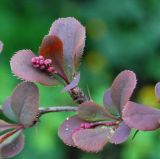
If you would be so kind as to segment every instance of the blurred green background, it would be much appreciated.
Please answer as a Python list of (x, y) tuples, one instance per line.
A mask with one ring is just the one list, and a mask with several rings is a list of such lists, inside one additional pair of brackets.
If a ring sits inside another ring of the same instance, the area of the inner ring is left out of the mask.
[[(15, 52), (21, 49), (30, 49), (37, 53), (39, 46), (44, 35), (46, 35), (53, 21), (60, 17), (75, 16), (82, 24), (86, 26), (87, 35), (85, 51), (81, 67), (80, 66), (81, 76), (81, 87), (86, 91), (88, 86), (92, 96), (97, 103), (102, 104), (102, 99), (105, 89), (109, 87), (115, 76), (121, 71), (125, 69), (133, 70), (137, 75), (138, 81), (138, 85), (133, 98), (138, 102), (156, 107), (160, 107), (157, 102), (154, 95), (154, 84), (160, 80), (160, 0), (71, 0), (0, 0), (0, 38), (4, 43), (4, 49), (0, 59), (0, 104), (4, 101), (6, 97), (10, 95), (13, 89), (20, 80), (16, 79), (12, 74), (9, 65), (10, 58)], [(133, 132), (129, 140), (123, 144), (119, 145), (114, 145), (108, 144), (103, 151), (96, 154), (88, 153), (64, 145), (57, 135), (58, 128), (65, 118), (72, 114), (66, 113), (55, 113), (46, 115), (42, 117), (40, 122), (37, 127), (26, 130), (26, 142), (24, 150), (17, 156), (13, 159), (104, 159), (160, 159), (160, 131), (150, 132), (139, 132), (135, 139), (132, 141)], [(38, 85), (40, 89), (41, 105), (48, 106), (55, 105), (72, 105), (74, 104), (68, 95), (61, 93), (62, 87), (43, 87)]]

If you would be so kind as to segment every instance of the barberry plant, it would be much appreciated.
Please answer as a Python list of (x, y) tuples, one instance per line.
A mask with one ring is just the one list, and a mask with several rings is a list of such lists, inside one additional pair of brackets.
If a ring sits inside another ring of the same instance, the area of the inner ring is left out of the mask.
[[(60, 18), (53, 23), (48, 34), (43, 39), (38, 51), (38, 55), (36, 55), (30, 50), (21, 50), (16, 52), (11, 59), (10, 63), (13, 74), (24, 81), (17, 86), (11, 95), (6, 99), (2, 105), (1, 111), (8, 120), (6, 121), (0, 119), (0, 158), (10, 158), (18, 154), (23, 149), (25, 141), (23, 132), (27, 129), (34, 127), (37, 123), (42, 115), (51, 112), (73, 111), (76, 115), (69, 117), (63, 122), (58, 131), (58, 135), (66, 145), (72, 146), (88, 152), (100, 152), (107, 143), (120, 144), (126, 141), (130, 135), (131, 129), (135, 129), (138, 131), (152, 131), (158, 129), (160, 126), (160, 110), (130, 101), (133, 92), (136, 87), (137, 82), (136, 75), (134, 72), (127, 70), (120, 72), (113, 82), (110, 88), (105, 91), (103, 98), (103, 107), (93, 101), (90, 96), (86, 96), (78, 86), (80, 79), (80, 74), (77, 70), (82, 57), (85, 44), (85, 27), (80, 24), (75, 18), (67, 17), (69, 18)], [(35, 84), (36, 82), (46, 86), (55, 86), (61, 83), (64, 87), (63, 92), (68, 92), (77, 106), (64, 106), (44, 107), (40, 107), (39, 100), (39, 93), (38, 88)], [(160, 102), (160, 82), (155, 85), (155, 95)], [(0, 52), (2, 51), (3, 45), (0, 41)]]

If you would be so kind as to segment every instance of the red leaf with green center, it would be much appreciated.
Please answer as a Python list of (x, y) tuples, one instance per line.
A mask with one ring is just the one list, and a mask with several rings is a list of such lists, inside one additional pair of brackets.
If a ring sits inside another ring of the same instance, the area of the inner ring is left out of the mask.
[(115, 105), (119, 111), (120, 115), (121, 113), (121, 112), (124, 106), (128, 101), (130, 98), (136, 86), (136, 82), (137, 82), (135, 73), (131, 71), (127, 70), (123, 71), (117, 76), (113, 82), (113, 83), (111, 87), (111, 94), (112, 100)]
[(24, 80), (32, 82), (37, 82), (44, 85), (57, 85), (58, 83), (56, 79), (52, 76), (51, 76), (45, 72), (43, 72), (33, 67), (32, 64), (31, 59), (36, 56), (31, 52), (33, 51), (27, 50), (20, 50), (13, 56), (10, 63), (12, 72), (18, 77)]
[(16, 132), (18, 133), (16, 134), (13, 136), (12, 136), (5, 141), (4, 143), (0, 144), (0, 158), (8, 158), (13, 157), (19, 153), (20, 152), (21, 152), (24, 146), (24, 137), (22, 133), (21, 134), (21, 130), (20, 132)]
[(3, 48), (3, 44), (0, 40), (0, 54), (2, 52)]
[(100, 127), (96, 127), (98, 128), (90, 129), (83, 129), (78, 131), (74, 133), (73, 132), (72, 138), (74, 142), (77, 147), (84, 151), (91, 152), (98, 152), (103, 149), (103, 148), (108, 142), (112, 135), (111, 130), (110, 128)]
[(85, 102), (79, 105), (78, 110), (78, 114), (79, 118), (83, 119), (81, 120), (90, 121), (100, 121), (107, 120), (111, 120), (112, 118), (111, 119), (105, 108), (101, 107), (97, 104), (93, 102), (88, 101), (86, 102)]
[(46, 36), (43, 40), (41, 45), (39, 49), (39, 54), (45, 58), (46, 59), (50, 59), (52, 60), (52, 64), (54, 68), (55, 67), (57, 71), (64, 75), (65, 76), (64, 70), (63, 70), (64, 65), (63, 48), (63, 44), (61, 40), (57, 37), (55, 36), (50, 35)]
[(72, 79), (72, 75), (75, 71), (75, 67), (77, 67), (79, 59), (81, 58), (85, 44), (85, 28), (74, 18), (69, 17), (67, 18), (61, 18), (55, 21), (52, 25), (50, 29), (49, 35), (51, 35), (59, 37), (63, 43), (64, 55), (65, 72), (66, 72), (68, 76), (67, 76), (70, 80)]
[(159, 102), (160, 102), (160, 82), (158, 82), (155, 87), (155, 94)]
[(120, 123), (119, 127), (115, 129), (115, 132), (114, 132), (112, 137), (110, 141), (112, 143), (119, 144), (125, 142), (128, 138), (130, 134), (131, 130), (131, 128), (130, 128), (123, 122), (121, 123)]
[(139, 130), (150, 131), (160, 128), (160, 110), (146, 106), (132, 102), (129, 101), (126, 105), (122, 115), (124, 121), (130, 128), (134, 128)]
[(38, 89), (34, 83), (28, 82), (23, 82), (17, 86), (13, 93), (11, 97), (11, 103), (12, 109), (18, 118), (20, 123), (27, 127), (31, 126), (36, 119), (37, 116), (39, 112), (38, 108), (39, 106), (39, 94)]
[(70, 146), (75, 146), (75, 145), (72, 139), (72, 135), (74, 132), (79, 130), (80, 129), (80, 125), (85, 122), (79, 118), (75, 115), (76, 116), (71, 116), (73, 117), (68, 118), (63, 122), (58, 131), (58, 134), (60, 138), (61, 138), (64, 143)]
[(3, 104), (2, 107), (3, 114), (9, 119), (12, 121), (17, 122), (18, 120), (15, 114), (12, 109), (11, 104), (11, 97), (8, 97)]

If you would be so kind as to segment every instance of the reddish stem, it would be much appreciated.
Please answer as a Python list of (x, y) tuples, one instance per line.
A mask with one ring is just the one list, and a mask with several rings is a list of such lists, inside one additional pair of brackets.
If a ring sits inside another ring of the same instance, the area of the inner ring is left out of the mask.
[(0, 136), (0, 145), (2, 143), (11, 136), (20, 130), (21, 130), (25, 127), (21, 125), (18, 127), (16, 128), (18, 129), (15, 129), (6, 133), (6, 134)]
[(95, 122), (91, 123), (87, 122), (89, 123), (85, 122), (87, 123), (82, 123), (79, 128), (75, 129), (72, 133), (72, 135), (76, 132), (80, 130), (86, 129), (90, 129), (94, 128), (98, 126), (106, 126), (110, 127), (111, 126), (118, 126), (120, 122), (116, 121), (117, 122)]
[(87, 123), (82, 123), (80, 126), (81, 128), (86, 129), (94, 128), (98, 126), (116, 126), (120, 123), (116, 121), (117, 122), (101, 122)]
[(56, 72), (52, 72), (61, 78), (65, 81), (67, 85), (70, 84), (70, 83), (66, 76), (57, 71)]

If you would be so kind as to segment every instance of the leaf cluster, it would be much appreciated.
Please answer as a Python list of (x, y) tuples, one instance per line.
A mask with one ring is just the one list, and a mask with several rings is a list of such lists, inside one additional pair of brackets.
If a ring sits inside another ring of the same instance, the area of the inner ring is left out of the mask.
[[(108, 143), (120, 144), (126, 141), (128, 138), (132, 129), (136, 129), (138, 131), (152, 131), (158, 129), (160, 126), (160, 110), (156, 109), (134, 102), (130, 100), (137, 83), (136, 75), (134, 72), (127, 70), (120, 72), (113, 82), (110, 88), (105, 91), (103, 98), (103, 107), (93, 101), (90, 97), (86, 96), (78, 86), (80, 79), (80, 74), (77, 70), (82, 56), (85, 45), (85, 40), (86, 36), (85, 27), (80, 24), (75, 18), (70, 17), (66, 18), (60, 18), (53, 23), (48, 34), (43, 39), (38, 51), (39, 55), (37, 57), (30, 49), (24, 49), (16, 52), (11, 59), (10, 63), (13, 74), (24, 81), (17, 86), (11, 95), (4, 102), (2, 106), (2, 112), (10, 122), (6, 121), (0, 120), (0, 158), (7, 158), (15, 156), (23, 149), (24, 143), (24, 138), (23, 131), (34, 126), (39, 120), (39, 119), (44, 113), (53, 112), (53, 109), (49, 109), (42, 110), (39, 106), (39, 94), (38, 87), (33, 83), (37, 82), (45, 86), (55, 86), (61, 83), (64, 87), (63, 92), (68, 92), (77, 104), (74, 108), (62, 106), (62, 109), (54, 109), (54, 112), (59, 111), (68, 111), (77, 110), (75, 115), (68, 118), (63, 122), (58, 131), (59, 136), (65, 144), (75, 147), (88, 152), (99, 152)], [(155, 95), (160, 102), (160, 82), (155, 85)], [(0, 52), (2, 51), (3, 47), (2, 41), (0, 44)]]

